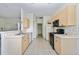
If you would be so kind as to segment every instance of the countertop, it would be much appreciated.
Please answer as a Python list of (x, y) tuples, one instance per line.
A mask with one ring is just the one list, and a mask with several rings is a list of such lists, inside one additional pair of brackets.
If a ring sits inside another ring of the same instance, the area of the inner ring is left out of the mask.
[[(20, 33), (17, 31), (6, 31), (4, 32), (0, 32), (2, 35), (2, 37), (7, 38), (21, 38), (25, 35), (23, 34), (17, 35)], [(27, 34), (27, 33), (26, 32), (26, 34)]]
[(55, 34), (55, 36), (62, 38), (79, 38), (79, 35), (72, 35), (60, 34)]
[(33, 31), (29, 30), (25, 33), (19, 34), (19, 31), (8, 31), (0, 32), (2, 38), (6, 38), (11, 39), (21, 38), (26, 34), (32, 34), (32, 32)]
[(6, 38), (21, 38), (25, 35), (12, 35), (10, 36), (6, 36)]

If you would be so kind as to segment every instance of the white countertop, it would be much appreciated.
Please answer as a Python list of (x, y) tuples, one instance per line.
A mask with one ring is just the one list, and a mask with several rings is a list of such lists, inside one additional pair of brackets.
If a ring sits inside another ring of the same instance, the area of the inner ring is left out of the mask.
[(13, 35), (11, 36), (6, 36), (6, 38), (21, 38), (25, 35)]
[(55, 34), (55, 36), (62, 38), (79, 38), (79, 35), (71, 35), (59, 34)]
[(28, 33), (32, 33), (34, 31), (30, 28), (28, 28), (26, 32)]
[(2, 35), (3, 33), (3, 37), (8, 38), (21, 38), (25, 35), (22, 34), (18, 35), (16, 35), (20, 32), (16, 31), (3, 31), (5, 32), (0, 32)]
[(2, 37), (7, 38), (13, 38), (11, 39), (15, 38), (14, 39), (18, 38), (22, 38), (25, 34), (31, 34), (33, 32), (29, 31), (24, 34), (16, 35), (19, 34), (19, 31), (6, 31), (4, 32), (0, 32), (0, 34), (2, 34), (1, 38)]

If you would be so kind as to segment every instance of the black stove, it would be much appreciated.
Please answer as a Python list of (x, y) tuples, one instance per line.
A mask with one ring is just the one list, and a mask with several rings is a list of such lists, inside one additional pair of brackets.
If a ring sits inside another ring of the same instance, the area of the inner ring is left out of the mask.
[(57, 32), (50, 32), (50, 41), (49, 41), (51, 46), (53, 49), (54, 50), (55, 50), (54, 45), (54, 34), (64, 34), (64, 29), (57, 29)]

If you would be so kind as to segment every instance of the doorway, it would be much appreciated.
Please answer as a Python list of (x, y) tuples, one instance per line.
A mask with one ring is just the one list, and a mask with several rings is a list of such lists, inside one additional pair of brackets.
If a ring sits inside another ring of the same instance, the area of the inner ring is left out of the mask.
[(42, 24), (37, 24), (37, 37), (43, 37), (42, 32), (43, 34), (42, 29)]
[(0, 56), (1, 54), (1, 33), (0, 35)]

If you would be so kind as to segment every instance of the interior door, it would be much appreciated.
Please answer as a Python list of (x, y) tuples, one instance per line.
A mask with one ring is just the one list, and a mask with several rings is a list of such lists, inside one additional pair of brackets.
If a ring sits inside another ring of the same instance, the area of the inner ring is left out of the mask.
[(38, 32), (38, 36), (42, 36), (42, 24), (38, 24), (37, 26)]

